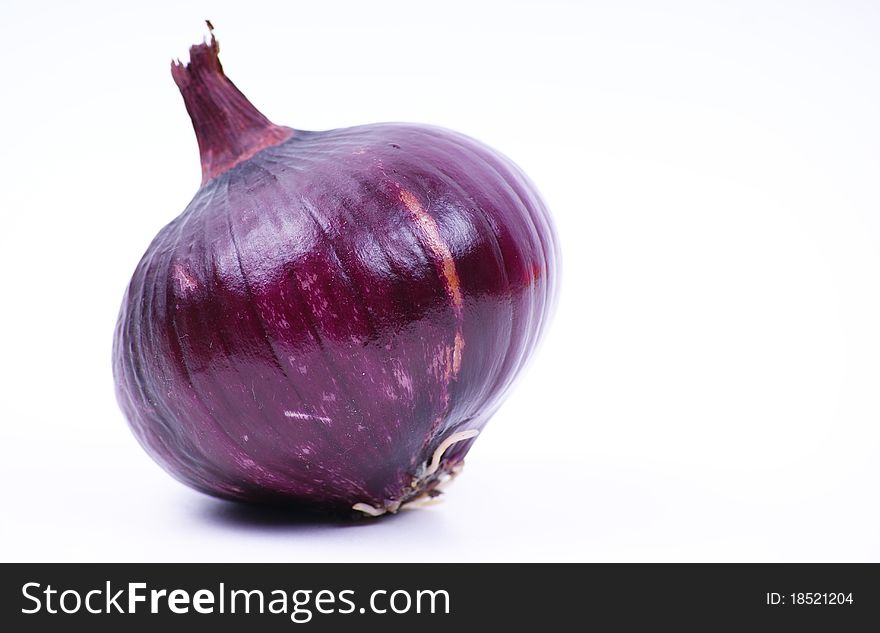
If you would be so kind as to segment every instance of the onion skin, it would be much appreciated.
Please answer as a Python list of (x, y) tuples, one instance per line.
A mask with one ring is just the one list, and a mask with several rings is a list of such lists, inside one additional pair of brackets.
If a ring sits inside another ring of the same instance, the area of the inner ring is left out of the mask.
[(483, 429), (535, 348), (554, 304), (558, 253), (550, 216), (533, 185), (512, 162), (475, 140), (442, 128), (407, 124), (377, 124), (320, 132), (301, 131), (274, 125), (262, 116), (223, 75), (213, 35), (210, 42), (192, 47), (190, 64), (172, 69), (194, 124), (202, 156), (203, 184), (183, 213), (160, 231), (137, 266), (124, 298), (115, 334), (113, 360), (118, 399), (132, 429), (147, 452), (174, 477), (198, 490), (223, 498), (310, 507), (350, 513), (355, 506), (369, 514), (387, 513), (420, 496), (436, 494), (435, 486), (458, 469), (474, 438), (457, 441), (443, 451), (434, 473), (428, 467), (442, 442), (458, 432)]

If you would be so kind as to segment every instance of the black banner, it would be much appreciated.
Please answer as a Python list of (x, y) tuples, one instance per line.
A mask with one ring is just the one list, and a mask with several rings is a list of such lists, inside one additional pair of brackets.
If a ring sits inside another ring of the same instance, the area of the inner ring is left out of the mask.
[(880, 566), (851, 564), (727, 565), (715, 564), (387, 564), (7, 564), (2, 566), (0, 623), (5, 631), (41, 630), (138, 631), (242, 631), (333, 631), (342, 629), (444, 631), (469, 630), (488, 625), (494, 630), (542, 627), (548, 631), (647, 625), (652, 628), (692, 626), (709, 630), (725, 625), (778, 626), (839, 630), (880, 621)]

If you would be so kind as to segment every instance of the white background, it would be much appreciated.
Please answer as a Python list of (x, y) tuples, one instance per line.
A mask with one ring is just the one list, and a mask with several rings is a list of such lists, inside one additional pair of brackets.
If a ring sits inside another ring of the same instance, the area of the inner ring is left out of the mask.
[[(0, 275), (1, 559), (6, 560), (474, 561), (479, 560), (677, 561), (880, 561), (880, 8), (873, 2), (476, 2), (331, 2), (98, 3), (4, 2), (0, 11)], [(115, 403), (110, 360), (113, 327), (127, 280), (153, 235), (184, 208), (200, 182), (197, 144), (167, 65), (203, 36), (205, 16), (216, 24), (226, 72), (273, 121), (304, 129), (323, 129), (387, 120), (436, 123), (478, 137), (514, 158), (541, 188), (559, 226), (565, 275), (556, 320), (534, 363), (469, 455), (466, 471), (437, 506), (355, 526), (316, 523), (274, 513), (255, 512), (190, 491), (161, 471), (137, 445)]]

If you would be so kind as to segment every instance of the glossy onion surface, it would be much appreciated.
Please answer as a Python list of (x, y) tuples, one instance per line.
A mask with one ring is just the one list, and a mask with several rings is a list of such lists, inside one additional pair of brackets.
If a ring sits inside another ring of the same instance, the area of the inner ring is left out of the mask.
[[(533, 185), (513, 163), (475, 140), (441, 128), (407, 124), (378, 124), (321, 132), (290, 131), (240, 151), (214, 171), (206, 169), (206, 181), (181, 215), (160, 231), (137, 266), (123, 302), (115, 336), (114, 367), (119, 401), (140, 444), (170, 473), (193, 488), (221, 497), (382, 514), (420, 496), (436, 494), (435, 486), (457, 471), (478, 432), (492, 415), (533, 350), (546, 324), (555, 288), (557, 248), (550, 218)], [(206, 162), (205, 147), (223, 143), (235, 131), (199, 132), (198, 108), (183, 90)], [(215, 42), (193, 48), (190, 73), (201, 55), (217, 57)], [(289, 130), (265, 122), (268, 130)]]

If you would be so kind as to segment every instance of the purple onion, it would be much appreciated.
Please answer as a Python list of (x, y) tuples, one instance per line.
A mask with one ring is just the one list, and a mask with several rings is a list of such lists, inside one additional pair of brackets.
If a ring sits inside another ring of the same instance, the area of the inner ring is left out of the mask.
[(119, 402), (137, 438), (148, 453), (173, 476), (196, 489), (218, 497), (377, 515), (396, 511), (403, 503), (439, 493), (439, 486), (457, 473), (475, 437), (498, 407), (544, 331), (554, 297), (558, 253), (555, 234), (546, 209), (533, 185), (511, 161), (471, 138), (438, 127), (386, 123), (319, 132), (300, 131), (272, 124), (224, 77), (213, 33), (209, 42), (191, 47), (189, 64), (174, 63), (171, 69), (195, 128), (203, 170), (202, 186), (182, 214), (160, 231), (137, 266), (123, 301), (114, 341), (114, 371)]

